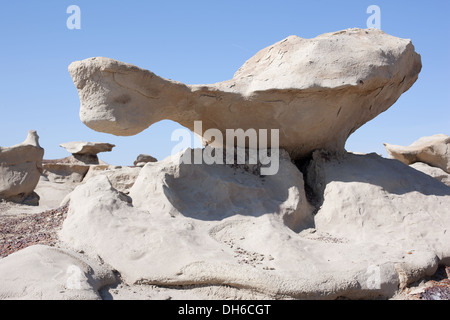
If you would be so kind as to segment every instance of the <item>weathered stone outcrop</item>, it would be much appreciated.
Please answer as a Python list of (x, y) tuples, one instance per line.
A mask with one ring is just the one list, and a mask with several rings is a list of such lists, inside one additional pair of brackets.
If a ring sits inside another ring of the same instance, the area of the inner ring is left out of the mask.
[(101, 152), (107, 152), (111, 151), (114, 145), (108, 143), (94, 142), (70, 142), (59, 145), (74, 154), (70, 156), (62, 159), (43, 160), (43, 170), (41, 179), (35, 191), (41, 196), (43, 204), (51, 208), (58, 207), (67, 195), (74, 190), (74, 188), (82, 182), (90, 169), (93, 167), (109, 167), (109, 165), (99, 159), (97, 154)]
[[(34, 247), (0, 261), (1, 280), (7, 284), (0, 297), (54, 297), (53, 291), (68, 281), (66, 274), (46, 282), (56, 272), (75, 266), (79, 272), (82, 292), (68, 290), (63, 297), (97, 298), (98, 289), (113, 279), (109, 270), (117, 271), (125, 284), (153, 288), (229, 287), (276, 299), (390, 298), (407, 285), (436, 271), (438, 264), (450, 264), (450, 188), (436, 179), (405, 164), (421, 161), (448, 171), (448, 137), (426, 139), (401, 154), (405, 163), (373, 154), (355, 154), (344, 151), (345, 139), (362, 125), (390, 107), (416, 80), (421, 69), (421, 60), (410, 41), (390, 36), (379, 30), (349, 29), (308, 39), (292, 36), (260, 51), (240, 68), (231, 80), (209, 85), (187, 85), (160, 77), (149, 71), (107, 58), (93, 58), (71, 64), (69, 70), (80, 95), (82, 121), (94, 130), (120, 135), (134, 135), (160, 120), (171, 119), (192, 130), (197, 119), (203, 122), (199, 135), (214, 127), (225, 136), (226, 129), (279, 129), (279, 150), (270, 151), (272, 174), (268, 174), (269, 164), (261, 156), (256, 163), (221, 163), (227, 156), (220, 153), (223, 141), (206, 138), (204, 149), (188, 149), (160, 161), (141, 154), (131, 168), (101, 165), (95, 153), (112, 147), (74, 143), (66, 146), (73, 154), (58, 165), (84, 165), (89, 171), (54, 172), (47, 179), (70, 181), (77, 187), (61, 202), (69, 206), (67, 217), (59, 233), (60, 244), (65, 250)], [(28, 270), (30, 263), (37, 264), (15, 288), (12, 278)], [(253, 153), (242, 144), (226, 150), (243, 151), (247, 159)], [(439, 179), (442, 173), (435, 167), (432, 175)]]
[(155, 158), (149, 155), (144, 154), (140, 154), (134, 162), (134, 166), (141, 167), (142, 167), (147, 163), (152, 162), (156, 162), (159, 161)]
[(68, 157), (63, 159), (44, 160), (43, 165), (43, 176), (49, 181), (53, 183), (78, 183), (82, 181), (87, 173), (91, 165), (97, 165), (99, 164), (97, 160), (93, 161), (81, 161), (73, 156)]
[(450, 175), (450, 136), (443, 134), (438, 134), (427, 137), (422, 137), (409, 146), (399, 146), (386, 143), (384, 145), (390, 157), (409, 165), (418, 162), (422, 162), (434, 167), (440, 168)]
[(75, 142), (64, 143), (60, 145), (60, 146), (66, 149), (70, 153), (78, 155), (96, 155), (102, 152), (110, 152), (116, 146), (108, 143), (96, 142), (88, 142), (79, 141)]
[(78, 253), (67, 250), (40, 245), (35, 245), (22, 250), (0, 260), (0, 300), (9, 299), (18, 300), (101, 300), (98, 290), (108, 284), (113, 284), (117, 280), (111, 271), (94, 260), (84, 257)]
[(128, 167), (99, 165), (97, 166), (91, 166), (88, 172), (85, 177), (83, 182), (86, 182), (95, 177), (101, 175), (106, 176), (111, 184), (113, 188), (123, 193), (128, 194), (131, 188), (134, 184), (140, 173), (142, 167)]
[(217, 286), (224, 285), (252, 290), (273, 298), (332, 299), (339, 297), (355, 298), (392, 297), (400, 288), (420, 278), (434, 273), (439, 263), (450, 262), (449, 213), (450, 189), (438, 181), (397, 161), (384, 159), (376, 155), (359, 155), (347, 154), (338, 159), (330, 158), (328, 153), (315, 152), (306, 171), (308, 183), (323, 202), (315, 216), (306, 199), (302, 174), (282, 152), (279, 171), (276, 175), (263, 177), (241, 168), (224, 165), (186, 164), (179, 160), (195, 151), (187, 149), (184, 153), (144, 166), (129, 194), (131, 202), (115, 189), (104, 175), (92, 177), (70, 194), (70, 210), (60, 235), (61, 240), (75, 250), (81, 250), (92, 257), (98, 257), (120, 273), (125, 282), (131, 284), (170, 286), (185, 285)]
[(425, 163), (421, 162), (416, 162), (410, 165), (410, 166), (415, 169), (424, 173), (440, 181), (450, 187), (450, 174), (447, 173), (443, 170), (439, 168), (431, 166)]
[(44, 160), (43, 165), (44, 170), (43, 174), (50, 182), (63, 183), (69, 182), (70, 183), (78, 183), (82, 181), (89, 170), (91, 166), (100, 165), (108, 165), (99, 159), (97, 154), (103, 152), (109, 152), (116, 146), (108, 143), (94, 142), (70, 142), (59, 145), (62, 147), (72, 154), (72, 155), (63, 159)]
[(42, 172), (42, 162), (44, 154), (44, 149), (39, 146), (39, 137), (36, 131), (29, 131), (27, 139), (23, 143), (10, 147), (0, 147), (0, 198), (17, 202), (26, 202), (30, 204), (38, 204), (38, 197), (34, 194), (34, 190), (39, 181), (40, 176)]
[[(421, 67), (421, 60), (410, 40), (396, 38), (376, 29), (349, 29), (337, 32), (324, 34), (312, 39), (291, 36), (260, 51), (240, 68), (231, 80), (207, 85), (189, 85), (162, 78), (147, 70), (125, 63), (102, 57), (92, 58), (72, 63), (69, 67), (69, 71), (78, 90), (81, 103), (80, 115), (82, 122), (94, 130), (123, 136), (135, 135), (158, 121), (170, 118), (193, 131), (195, 120), (202, 120), (201, 136), (209, 128), (219, 129), (225, 138), (226, 129), (279, 129), (279, 146), (290, 152), (291, 158), (299, 158), (309, 155), (316, 149), (342, 152), (347, 138), (362, 125), (386, 110), (417, 80)], [(212, 147), (222, 147), (221, 139), (207, 141)], [(238, 143), (239, 148), (246, 143)]]

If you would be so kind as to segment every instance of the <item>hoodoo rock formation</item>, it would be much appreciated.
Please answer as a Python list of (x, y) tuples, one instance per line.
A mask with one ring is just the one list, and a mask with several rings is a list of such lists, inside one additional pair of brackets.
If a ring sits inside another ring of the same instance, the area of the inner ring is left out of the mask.
[[(279, 129), (279, 146), (287, 151), (294, 160), (310, 155), (315, 149), (342, 152), (348, 137), (361, 126), (389, 108), (417, 80), (421, 67), (421, 58), (415, 51), (411, 41), (391, 36), (377, 29), (348, 29), (342, 31), (324, 34), (312, 39), (291, 36), (260, 51), (240, 68), (231, 80), (208, 85), (189, 85), (162, 78), (149, 71), (129, 64), (106, 58), (98, 57), (72, 63), (69, 67), (69, 71), (77, 88), (81, 102), (80, 116), (83, 123), (97, 131), (123, 136), (135, 135), (157, 122), (166, 119), (173, 120), (194, 131), (194, 121), (202, 120), (202, 132), (195, 132), (201, 136), (205, 130), (213, 128), (220, 130), (224, 137), (226, 129)], [(221, 147), (220, 142), (207, 141), (212, 147)]]
[(85, 155), (87, 154), (92, 155), (96, 155), (102, 152), (110, 152), (116, 146), (108, 143), (94, 142), (87, 142), (80, 141), (76, 142), (63, 143), (60, 146), (66, 149), (70, 153), (80, 155)]
[(38, 201), (38, 197), (34, 194), (34, 190), (38, 183), (42, 172), (42, 163), (44, 154), (44, 150), (39, 144), (39, 137), (35, 131), (31, 130), (28, 134), (27, 138), (23, 143), (10, 147), (0, 147), (0, 199), (10, 200), (16, 202), (30, 201), (35, 205)]

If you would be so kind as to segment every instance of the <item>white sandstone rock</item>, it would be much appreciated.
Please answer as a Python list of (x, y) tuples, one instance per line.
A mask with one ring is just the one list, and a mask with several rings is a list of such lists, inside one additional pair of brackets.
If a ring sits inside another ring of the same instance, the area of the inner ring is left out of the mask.
[(24, 201), (27, 197), (32, 196), (35, 188), (39, 181), (42, 170), (42, 162), (44, 153), (44, 149), (39, 146), (39, 138), (36, 131), (29, 131), (27, 139), (23, 143), (10, 147), (0, 147), (0, 199), (5, 199), (19, 202)]
[(320, 209), (315, 216), (315, 225), (317, 229), (335, 236), (345, 238), (350, 243), (356, 243), (383, 248), (386, 257), (395, 263), (404, 282), (412, 282), (425, 275), (429, 275), (434, 272), (437, 262), (450, 263), (450, 188), (431, 177), (425, 175), (396, 160), (385, 159), (375, 154), (362, 155), (348, 154), (339, 159), (330, 158), (326, 152), (316, 151), (308, 170), (308, 184), (316, 187), (315, 193), (322, 196)]
[(421, 138), (409, 146), (398, 146), (385, 143), (385, 147), (390, 157), (409, 165), (418, 162), (422, 162), (434, 167), (437, 167), (450, 174), (450, 136), (443, 134), (438, 134), (431, 136)]
[(78, 161), (72, 156), (67, 158), (58, 160), (44, 160), (43, 165), (43, 171), (42, 175), (49, 181), (53, 183), (80, 183), (84, 178), (92, 165)]
[[(65, 205), (66, 203), (65, 199), (75, 188), (78, 185), (84, 180), (91, 168), (101, 169), (113, 167), (98, 159), (97, 153), (111, 151), (114, 146), (108, 143), (78, 142), (73, 142), (65, 144), (61, 144), (70, 152), (74, 153), (70, 156), (62, 159), (44, 160), (42, 164), (43, 169), (41, 178), (36, 188), (36, 193), (40, 196), (43, 207), (52, 208), (57, 208), (60, 204)], [(121, 189), (120, 181), (118, 184), (114, 184), (114, 186)], [(132, 185), (135, 181), (127, 183)], [(115, 180), (120, 180), (120, 176)]]
[(102, 162), (99, 161), (97, 155), (93, 155), (89, 154), (85, 155), (78, 155), (76, 154), (62, 159), (44, 160), (42, 165), (43, 169), (41, 177), (39, 182), (34, 191), (40, 196), (40, 205), (44, 208), (58, 208), (63, 201), (84, 179), (91, 167), (106, 167), (109, 165), (98, 164)]
[[(81, 183), (91, 167), (109, 167), (109, 165), (98, 159), (97, 154), (93, 153), (81, 154), (74, 154), (68, 157), (61, 159), (47, 160), (43, 160), (43, 177), (49, 181), (55, 183)], [(96, 152), (92, 148), (90, 152)], [(100, 148), (96, 150), (99, 152)], [(88, 149), (85, 149), (86, 152)]]
[[(348, 29), (342, 31), (324, 34), (312, 39), (291, 36), (260, 51), (240, 68), (231, 80), (209, 85), (187, 85), (160, 77), (151, 72), (129, 64), (101, 57), (74, 62), (69, 66), (69, 71), (77, 88), (81, 102), (80, 116), (83, 123), (94, 130), (124, 136), (135, 135), (157, 122), (166, 119), (173, 120), (194, 131), (194, 121), (202, 120), (202, 130), (196, 134), (203, 136), (204, 131), (212, 128), (219, 129), (225, 139), (226, 129), (279, 129), (279, 145), (290, 153), (292, 158), (300, 158), (308, 155), (316, 149), (343, 152), (347, 138), (362, 125), (388, 109), (416, 80), (421, 69), (421, 61), (410, 40), (397, 38), (376, 29)], [(212, 147), (223, 147), (222, 140), (217, 138), (214, 142), (208, 141)], [(238, 147), (244, 147), (245, 142), (238, 142)]]
[[(401, 163), (374, 155), (347, 155), (339, 160), (328, 158), (316, 152), (308, 171), (308, 179), (320, 187), (315, 191), (324, 196), (322, 205), (312, 222), (311, 209), (305, 198), (302, 175), (286, 156), (282, 156), (279, 174), (263, 177), (226, 165), (194, 165), (180, 164), (181, 154), (159, 162), (146, 164), (130, 192), (132, 205), (112, 186), (106, 176), (92, 177), (71, 194), (69, 213), (60, 235), (62, 241), (76, 250), (82, 250), (92, 256), (98, 256), (119, 272), (127, 284), (178, 285), (225, 285), (253, 290), (275, 298), (333, 299), (341, 296), (351, 298), (392, 297), (399, 288), (421, 277), (433, 274), (439, 262), (446, 263), (450, 260), (449, 215), (450, 190), (434, 179), (418, 172)], [(184, 154), (194, 151), (188, 149)]]
[(100, 299), (98, 292), (100, 288), (116, 281), (114, 274), (107, 268), (77, 253), (66, 250), (39, 245), (35, 245), (22, 250), (0, 260), (0, 300), (10, 299), (15, 300), (85, 300)]
[(450, 187), (450, 174), (447, 173), (443, 170), (439, 168), (431, 166), (425, 163), (420, 162), (416, 162), (410, 165), (410, 166), (415, 169), (424, 173), (440, 181)]
[[(46, 210), (55, 209), (60, 207), (62, 202), (80, 183), (72, 183), (68, 182), (62, 183), (57, 183), (46, 180), (45, 181), (45, 177), (41, 177), (41, 179), (35, 189), (36, 194), (38, 194), (39, 198), (39, 208), (41, 208), (39, 212), (42, 212)], [(64, 206), (67, 203), (63, 203)]]
[(141, 167), (129, 167), (105, 166), (100, 165), (96, 166), (91, 166), (83, 181), (84, 182), (88, 181), (92, 178), (99, 175), (103, 175), (107, 177), (111, 184), (113, 188), (114, 188), (121, 192), (128, 194), (131, 188), (134, 184), (141, 170)]

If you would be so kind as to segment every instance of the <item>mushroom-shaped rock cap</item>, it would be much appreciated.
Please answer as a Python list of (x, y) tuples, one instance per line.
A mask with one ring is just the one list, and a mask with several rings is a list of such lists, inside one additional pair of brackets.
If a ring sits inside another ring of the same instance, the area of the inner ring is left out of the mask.
[[(293, 159), (309, 155), (315, 150), (343, 151), (347, 138), (362, 125), (388, 109), (417, 79), (422, 66), (420, 55), (416, 53), (410, 40), (397, 38), (376, 29), (350, 29), (337, 32), (324, 34), (312, 39), (291, 36), (264, 49), (251, 58), (239, 69), (231, 80), (207, 85), (188, 85), (160, 77), (151, 72), (129, 64), (106, 58), (97, 57), (71, 63), (69, 71), (78, 90), (81, 102), (80, 119), (93, 130), (123, 136), (135, 135), (158, 121), (170, 119), (194, 131), (194, 121), (202, 121), (202, 126), (195, 133), (202, 136), (207, 129), (218, 129), (225, 138), (227, 129), (279, 130), (279, 147), (287, 150)], [(225, 142), (215, 138), (214, 142), (204, 140), (213, 147), (222, 147)], [(238, 142), (238, 147), (249, 146)]]
[(70, 153), (80, 155), (90, 154), (91, 155), (95, 155), (102, 152), (110, 152), (115, 146), (115, 145), (107, 143), (97, 142), (86, 142), (81, 141), (77, 142), (62, 143), (60, 146), (64, 148)]

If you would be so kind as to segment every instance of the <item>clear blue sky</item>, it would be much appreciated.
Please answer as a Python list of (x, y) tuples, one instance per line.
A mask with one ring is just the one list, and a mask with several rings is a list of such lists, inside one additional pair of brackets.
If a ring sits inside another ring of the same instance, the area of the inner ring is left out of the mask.
[[(416, 84), (387, 111), (355, 132), (348, 141), (347, 149), (352, 151), (385, 153), (382, 142), (407, 145), (422, 136), (440, 133), (450, 134), (450, 83), (448, 77), (450, 73), (450, 0), (410, 1), (400, 0), (390, 1), (378, 0), (256, 1), (252, 0), (202, 1), (87, 0), (83, 1), (47, 0), (1, 1), (0, 9), (0, 146), (9, 146), (22, 142), (31, 128), (37, 130), (47, 159), (61, 158), (70, 155), (58, 144), (78, 140), (110, 142), (117, 145), (113, 152), (101, 154), (103, 160), (112, 164), (131, 165), (138, 154), (147, 153), (161, 159), (169, 155), (176, 142), (170, 142), (171, 131), (181, 126), (169, 121), (164, 121), (133, 137), (118, 137), (93, 131), (82, 124), (78, 117), (79, 103), (77, 91), (67, 71), (68, 64), (74, 61), (96, 56), (110, 57), (148, 69), (161, 76), (190, 84), (213, 83), (229, 79), (243, 63), (261, 49), (290, 35), (311, 38), (323, 33), (354, 27), (366, 28), (367, 6), (374, 4), (381, 8), (381, 29), (393, 36), (412, 39), (417, 52), (422, 56), (423, 69)], [(81, 8), (81, 30), (70, 30), (66, 27), (67, 7), (74, 4)]]

